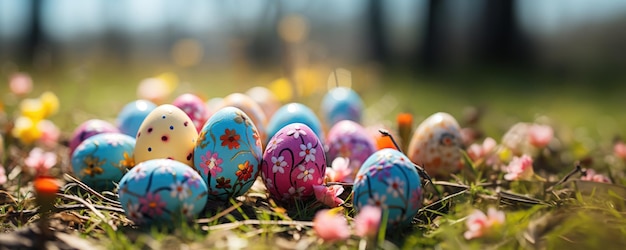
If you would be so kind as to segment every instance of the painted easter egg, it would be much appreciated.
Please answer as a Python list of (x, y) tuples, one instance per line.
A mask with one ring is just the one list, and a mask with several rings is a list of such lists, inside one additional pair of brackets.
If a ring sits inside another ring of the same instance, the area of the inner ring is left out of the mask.
[(136, 100), (125, 105), (122, 109), (118, 114), (116, 122), (117, 122), (117, 126), (120, 132), (133, 137), (136, 137), (138, 130), (146, 116), (153, 110), (156, 108), (155, 104), (149, 101), (145, 100)]
[(355, 207), (357, 212), (367, 205), (379, 206), (384, 211), (388, 211), (388, 226), (401, 226), (408, 225), (416, 214), (422, 203), (422, 189), (419, 175), (416, 169), (407, 156), (396, 150), (387, 148), (377, 151), (366, 160), (358, 171), (353, 188), (353, 196)]
[(336, 123), (342, 120), (350, 120), (359, 123), (361, 122), (364, 105), (362, 100), (358, 94), (352, 89), (344, 87), (337, 87), (328, 91), (322, 100), (321, 111), (324, 121), (327, 127), (331, 127)]
[(267, 136), (266, 129), (267, 122), (267, 118), (262, 109), (257, 103), (248, 96), (240, 93), (234, 93), (225, 97), (217, 108), (218, 110), (224, 107), (230, 106), (235, 107), (241, 110), (250, 117), (252, 121), (255, 125), (261, 137), (262, 142), (266, 140)]
[(273, 116), (273, 115), (281, 106), (279, 101), (272, 91), (267, 88), (258, 86), (252, 88), (244, 93), (248, 96), (260, 106), (265, 114), (268, 118)]
[(355, 122), (348, 120), (344, 120), (335, 124), (329, 131), (326, 143), (328, 148), (327, 155), (329, 162), (333, 162), (334, 159), (338, 157), (349, 158), (349, 166), (353, 171), (354, 176), (358, 170), (366, 159), (376, 151), (376, 148), (374, 140), (362, 126)]
[(108, 132), (119, 132), (118, 128), (112, 124), (106, 121), (97, 119), (92, 119), (84, 122), (80, 125), (74, 130), (69, 142), (70, 153), (70, 157), (71, 157), (76, 147), (83, 141), (88, 138), (97, 134)]
[(199, 133), (199, 131), (207, 120), (208, 118), (208, 113), (204, 101), (197, 96), (192, 94), (184, 94), (177, 97), (171, 104), (179, 108), (187, 114), (194, 124)]
[(179, 161), (193, 167), (193, 150), (198, 134), (194, 124), (188, 116), (182, 110), (175, 106), (169, 104), (165, 104), (157, 107), (145, 118), (137, 134), (136, 141), (136, 145), (134, 154), (135, 162), (138, 163), (153, 159), (165, 158)]
[(325, 138), (322, 129), (321, 124), (319, 120), (315, 114), (311, 109), (304, 105), (299, 103), (290, 103), (285, 105), (278, 109), (275, 113), (270, 120), (267, 127), (267, 132), (268, 136), (273, 136), (281, 129), (285, 126), (292, 123), (302, 123), (308, 126), (316, 135), (320, 139)]
[(432, 115), (422, 122), (416, 130), (410, 142), (408, 149), (408, 157), (415, 163), (425, 168), (429, 175), (446, 178), (449, 174), (460, 170), (463, 166), (461, 150), (462, 146), (462, 139), (459, 125), (453, 116), (447, 113), (440, 112)]
[(326, 166), (326, 157), (324, 153), (322, 145), (316, 134), (306, 125), (300, 123), (292, 123), (282, 128), (271, 138), (263, 155), (263, 159), (261, 165), (261, 173), (266, 187), (270, 194), (270, 197), (278, 201), (292, 202), (296, 199), (305, 199), (313, 195), (313, 185), (321, 185), (325, 176)]
[(249, 190), (259, 173), (260, 163), (262, 155), (262, 147), (260, 138), (255, 126), (247, 115), (239, 109), (234, 107), (226, 107), (216, 112), (206, 123), (200, 133), (194, 149), (194, 161), (195, 167), (207, 184), (209, 192), (208, 198), (214, 200), (225, 200), (242, 195)]
[(122, 177), (118, 191), (120, 201), (126, 215), (130, 219), (136, 224), (162, 224), (171, 223), (181, 219), (194, 219), (204, 208), (207, 201), (207, 188), (200, 175), (189, 166), (178, 161), (167, 159), (155, 159), (140, 163)]
[(118, 183), (122, 177), (128, 170), (134, 166), (133, 154), (135, 143), (135, 138), (119, 133), (102, 133), (93, 136), (83, 141), (75, 150), (71, 158), (73, 173), (84, 183), (97, 190), (110, 190), (114, 188), (114, 183)]

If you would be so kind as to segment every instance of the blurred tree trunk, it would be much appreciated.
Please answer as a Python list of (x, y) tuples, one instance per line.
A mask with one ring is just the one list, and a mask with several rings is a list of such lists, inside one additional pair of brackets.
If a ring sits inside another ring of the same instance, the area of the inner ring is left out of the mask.
[(418, 54), (418, 58), (417, 63), (430, 70), (438, 68), (440, 66), (441, 58), (441, 47), (442, 43), (441, 39), (442, 35), (442, 28), (441, 21), (444, 14), (443, 11), (443, 0), (428, 0), (428, 8), (425, 29), (424, 40), (421, 51)]
[(384, 64), (388, 63), (389, 59), (389, 52), (386, 37), (385, 20), (384, 11), (383, 13), (384, 4), (383, 0), (370, 0), (368, 4), (368, 12), (369, 20), (368, 24), (369, 28), (368, 33), (370, 44), (370, 51), (371, 59)]
[(42, 33), (41, 24), (42, 8), (43, 0), (32, 0), (31, 3), (30, 21), (29, 25), (25, 31), (24, 42), (22, 43), (21, 50), (19, 57), (20, 64), (30, 68), (35, 66), (37, 60), (38, 54), (41, 49), (41, 47), (45, 45), (45, 38)]

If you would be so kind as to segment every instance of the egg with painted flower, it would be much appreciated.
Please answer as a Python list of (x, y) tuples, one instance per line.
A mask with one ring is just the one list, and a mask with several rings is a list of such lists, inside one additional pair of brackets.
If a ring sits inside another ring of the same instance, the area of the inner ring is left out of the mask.
[(208, 198), (214, 200), (227, 200), (242, 195), (249, 190), (258, 175), (262, 152), (261, 140), (258, 131), (250, 118), (240, 109), (233, 107), (225, 107), (214, 113), (201, 130), (194, 149), (194, 166), (207, 184), (209, 193)]
[(149, 160), (163, 158), (176, 160), (188, 165), (193, 166), (193, 151), (198, 134), (194, 124), (188, 116), (178, 107), (169, 104), (165, 104), (157, 107), (145, 118), (137, 134), (134, 155), (135, 162), (138, 163)]
[(414, 165), (410, 161), (408, 157), (395, 149), (386, 148), (376, 152), (367, 159), (359, 170), (353, 188), (353, 196), (355, 208), (357, 213), (363, 208), (368, 205), (378, 206), (384, 211), (388, 211), (388, 229), (408, 225), (417, 213), (422, 203), (422, 188), (419, 175)]
[(335, 158), (340, 157), (349, 158), (349, 167), (354, 175), (356, 175), (356, 173), (366, 159), (376, 151), (376, 148), (374, 140), (362, 126), (355, 122), (348, 120), (344, 120), (335, 124), (329, 131), (327, 141), (326, 139), (328, 149), (327, 152), (328, 161), (332, 163)]
[(454, 117), (447, 113), (440, 112), (432, 115), (422, 122), (418, 127), (413, 135), (408, 148), (408, 157), (415, 163), (424, 167), (428, 174), (434, 177), (448, 178), (449, 174), (459, 171), (463, 166), (461, 148), (462, 150), (462, 140), (460, 132), (460, 126)]
[(238, 93), (233, 93), (223, 98), (223, 99), (216, 108), (218, 110), (222, 108), (230, 106), (238, 108), (242, 110), (252, 121), (255, 125), (261, 137), (262, 142), (267, 139), (266, 129), (267, 117), (260, 106), (253, 99), (248, 96), (244, 94)]
[(194, 124), (199, 133), (199, 131), (207, 120), (208, 118), (208, 113), (207, 108), (203, 100), (199, 97), (193, 94), (187, 93), (188, 94), (183, 94), (177, 97), (171, 104), (179, 108), (187, 114)]
[(135, 143), (135, 139), (127, 135), (119, 133), (102, 133), (93, 136), (83, 141), (76, 149), (73, 153), (71, 158), (73, 174), (80, 179), (84, 183), (97, 190), (112, 190), (125, 173), (134, 166), (133, 154)]
[(199, 174), (192, 168), (185, 164), (178, 161), (167, 159), (153, 159), (138, 164), (121, 179), (118, 191), (119, 199), (127, 217), (136, 224), (157, 224), (171, 226), (172, 222), (196, 218), (204, 208), (207, 202), (207, 187)]
[(321, 143), (316, 134), (307, 125), (300, 123), (293, 123), (285, 126), (278, 131), (270, 140), (263, 155), (263, 159), (261, 165), (261, 173), (266, 187), (270, 194), (270, 197), (281, 202), (293, 202), (296, 200), (310, 198), (313, 194), (313, 186), (322, 184), (325, 175), (326, 167), (326, 157)]

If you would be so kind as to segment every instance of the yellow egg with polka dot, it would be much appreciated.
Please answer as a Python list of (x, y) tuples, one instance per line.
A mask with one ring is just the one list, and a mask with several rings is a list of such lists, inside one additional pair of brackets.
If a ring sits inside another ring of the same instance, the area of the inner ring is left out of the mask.
[(141, 125), (136, 136), (136, 143), (134, 155), (135, 163), (138, 163), (153, 159), (171, 159), (182, 162), (193, 167), (193, 151), (198, 134), (195, 126), (191, 120), (184, 111), (177, 107), (169, 104), (164, 104), (156, 108), (148, 114)]

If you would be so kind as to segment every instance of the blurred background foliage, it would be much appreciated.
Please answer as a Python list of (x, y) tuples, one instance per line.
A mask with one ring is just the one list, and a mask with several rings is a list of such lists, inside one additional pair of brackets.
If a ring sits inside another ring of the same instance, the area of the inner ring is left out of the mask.
[(625, 131), (626, 118), (622, 114), (626, 59), (622, 49), (626, 41), (626, 2), (618, 0), (585, 1), (497, 0), (464, 1), (460, 0), (344, 0), (340, 1), (268, 0), (216, 0), (212, 1), (134, 0), (130, 1), (70, 0), (0, 0), (0, 76), (5, 79), (15, 72), (27, 72), (32, 75), (37, 91), (56, 90), (61, 98), (63, 115), (56, 118), (59, 125), (67, 130), (91, 116), (113, 118), (125, 103), (136, 98), (136, 84), (145, 78), (169, 72), (180, 83), (176, 93), (193, 92), (206, 99), (244, 91), (254, 85), (269, 86), (275, 79), (284, 78), (292, 84), (293, 99), (311, 105), (317, 110), (331, 69), (341, 66), (352, 71), (352, 85), (373, 109), (368, 113), (370, 122), (389, 117), (399, 112), (412, 112), (420, 120), (436, 111), (447, 111), (459, 118), (473, 110), (486, 110), (484, 126), (497, 138), (515, 121), (547, 119), (557, 128), (568, 127), (572, 132), (600, 136), (605, 142)]

